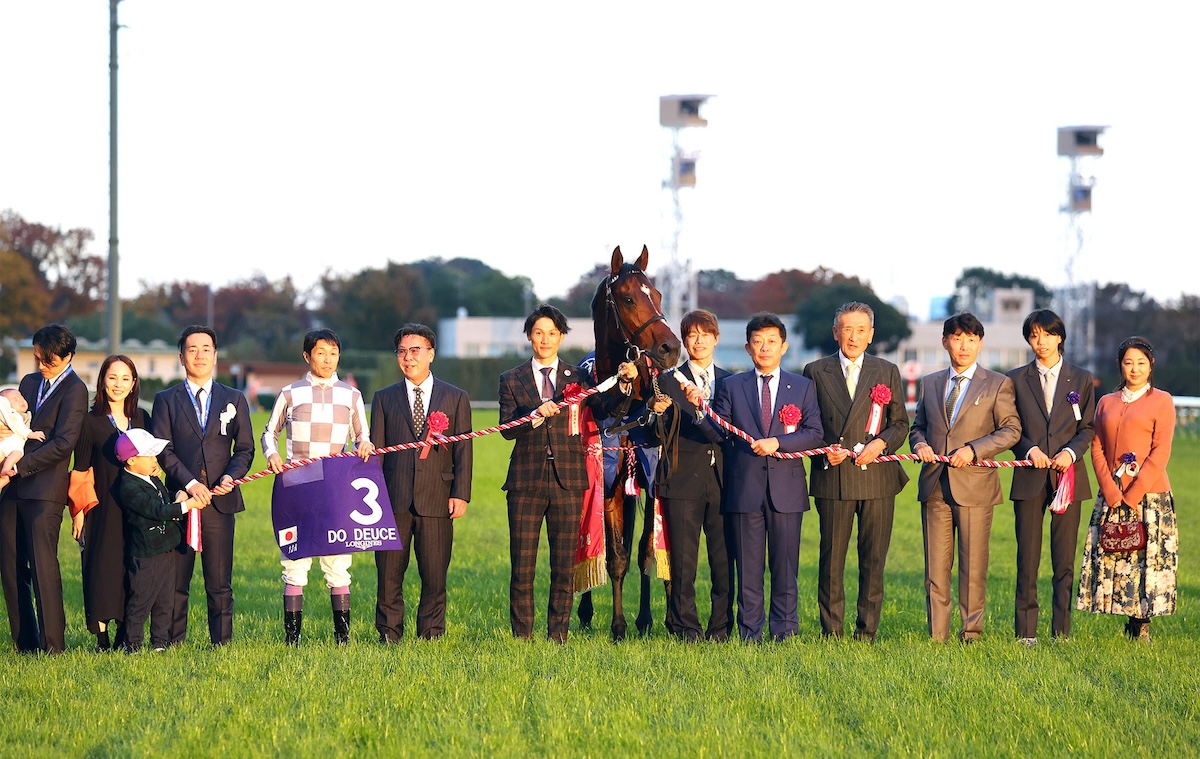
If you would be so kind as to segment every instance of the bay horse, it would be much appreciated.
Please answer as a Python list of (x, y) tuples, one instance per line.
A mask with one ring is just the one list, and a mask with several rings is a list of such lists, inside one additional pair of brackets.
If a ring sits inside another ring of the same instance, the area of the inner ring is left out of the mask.
[[(623, 361), (639, 361), (639, 372), (625, 413), (637, 415), (645, 422), (649, 403), (657, 392), (657, 374), (676, 368), (682, 345), (661, 311), (661, 295), (645, 275), (649, 252), (645, 245), (635, 263), (626, 263), (619, 246), (612, 253), (609, 274), (599, 283), (591, 305), (595, 339), (595, 376), (598, 382), (614, 374)], [(602, 435), (603, 444), (609, 446), (621, 441), (616, 478), (605, 494), (606, 565), (613, 593), (612, 637), (618, 641), (625, 637), (627, 626), (622, 603), (623, 581), (629, 567), (634, 525), (636, 520), (637, 498), (626, 496), (623, 487), (630, 449), (626, 447), (626, 435)], [(636, 626), (644, 635), (652, 625), (650, 606), (650, 577), (640, 571), (641, 594)], [(647, 472), (639, 478), (646, 493), (647, 517), (639, 551), (639, 564), (644, 567), (653, 520), (653, 493), (649, 493)], [(590, 591), (581, 595), (577, 613), (582, 627), (590, 628), (594, 611)], [(600, 425), (618, 430), (636, 425), (638, 421), (620, 424), (611, 418)]]

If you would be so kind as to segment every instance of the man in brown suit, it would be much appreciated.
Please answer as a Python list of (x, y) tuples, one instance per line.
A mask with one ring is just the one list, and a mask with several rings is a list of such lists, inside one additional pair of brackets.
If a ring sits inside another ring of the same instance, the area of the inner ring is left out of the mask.
[[(957, 530), (959, 604), (962, 626), (959, 638), (970, 643), (981, 636), (984, 613), (988, 549), (994, 506), (1003, 501), (998, 470), (971, 466), (974, 461), (992, 459), (1018, 442), (1021, 432), (1012, 379), (984, 368), (976, 364), (985, 329), (975, 316), (964, 311), (944, 321), (942, 344), (949, 354), (951, 368), (927, 375), (922, 379), (921, 395), (910, 435), (911, 450), (924, 462), (919, 479), (918, 498), (921, 502), (926, 569), (927, 611), (930, 635), (938, 643), (948, 640), (951, 614), (950, 587), (955, 535)], [(936, 461), (938, 455), (950, 457), (949, 465)]]
[[(502, 431), (502, 436), (515, 442), (504, 487), (509, 517), (511, 570), (510, 593), (510, 622), (514, 638), (531, 639), (534, 620), (533, 586), (542, 520), (546, 520), (551, 572), (548, 614), (548, 638), (559, 643), (566, 643), (572, 595), (572, 572), (584, 493), (588, 486), (584, 446), (580, 434), (571, 434), (567, 420), (560, 417), (557, 403), (571, 383), (586, 388), (591, 384), (584, 370), (560, 360), (557, 352), (568, 330), (566, 317), (555, 307), (542, 304), (529, 315), (523, 328), (533, 350), (533, 359), (503, 373), (499, 380), (500, 423), (507, 423), (537, 411), (540, 416), (531, 423)], [(633, 363), (625, 363), (619, 368), (621, 392), (630, 393), (638, 371)]]

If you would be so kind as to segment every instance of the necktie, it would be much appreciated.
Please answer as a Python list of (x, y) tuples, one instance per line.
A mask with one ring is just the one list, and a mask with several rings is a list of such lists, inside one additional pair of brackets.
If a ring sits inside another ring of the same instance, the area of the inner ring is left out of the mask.
[(706, 371), (702, 371), (698, 375), (700, 389), (702, 398), (706, 400), (711, 399), (711, 387), (709, 378)]
[(550, 380), (551, 367), (545, 367), (540, 369), (543, 376), (541, 394), (543, 400), (551, 400), (554, 396), (554, 387)]
[(769, 384), (773, 375), (762, 375), (761, 407), (760, 410), (763, 433), (768, 435), (771, 426), (772, 406), (771, 393)]
[(957, 375), (953, 377), (953, 385), (945, 402), (945, 411), (948, 423), (953, 424), (955, 407), (961, 390), (961, 382), (966, 378), (962, 375)]
[(49, 392), (51, 385), (49, 381), (43, 378), (35, 406), (35, 411), (39, 410)]
[(1042, 382), (1045, 405), (1047, 413), (1052, 412), (1053, 401), (1053, 397), (1055, 386), (1055, 376), (1053, 372), (1047, 372), (1042, 375)]
[(857, 384), (859, 368), (857, 364), (851, 363), (847, 367), (846, 385), (850, 398), (854, 399)]
[(422, 391), (420, 387), (414, 387), (413, 422), (414, 429), (418, 438), (422, 437), (426, 414), (425, 407), (422, 396)]
[(197, 414), (198, 422), (203, 429), (205, 425), (205, 415), (204, 411), (205, 405), (205, 392), (204, 388), (199, 388), (196, 394)]

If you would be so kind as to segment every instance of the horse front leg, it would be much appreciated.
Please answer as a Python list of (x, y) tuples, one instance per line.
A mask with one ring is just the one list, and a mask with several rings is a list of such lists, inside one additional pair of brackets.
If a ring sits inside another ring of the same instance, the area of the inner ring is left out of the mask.
[(594, 609), (592, 595), (592, 591), (588, 590), (580, 594), (577, 609), (577, 616), (581, 630), (590, 631), (592, 626), (592, 622), (594, 615)]
[(613, 602), (611, 630), (614, 643), (624, 640), (627, 628), (622, 599), (624, 578), (628, 570), (629, 556), (625, 534), (627, 520), (625, 512), (625, 495), (619, 490), (605, 500), (606, 563), (613, 594)]
[(650, 565), (649, 560), (654, 547), (652, 543), (653, 523), (654, 516), (653, 509), (653, 499), (647, 495), (644, 512), (643, 529), (641, 537), (639, 541), (638, 562), (640, 578), (639, 611), (635, 623), (640, 635), (648, 635), (653, 625), (653, 616), (651, 606), (651, 577), (647, 571)]

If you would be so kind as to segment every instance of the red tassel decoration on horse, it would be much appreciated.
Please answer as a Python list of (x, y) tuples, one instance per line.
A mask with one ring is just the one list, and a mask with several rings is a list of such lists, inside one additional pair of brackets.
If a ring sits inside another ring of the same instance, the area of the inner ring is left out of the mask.
[(653, 507), (652, 551), (650, 552), (646, 574), (651, 574), (650, 562), (654, 565), (654, 573), (660, 580), (671, 581), (670, 550), (669, 538), (665, 528), (664, 513), (660, 499), (655, 497)]
[(573, 572), (573, 590), (577, 595), (608, 583), (608, 577), (606, 563), (604, 521), (604, 480), (601, 445), (597, 427), (592, 418), (591, 411), (585, 408), (582, 412), (582, 427), (586, 452), (586, 465), (589, 487), (585, 494), (581, 512), (581, 520)]

